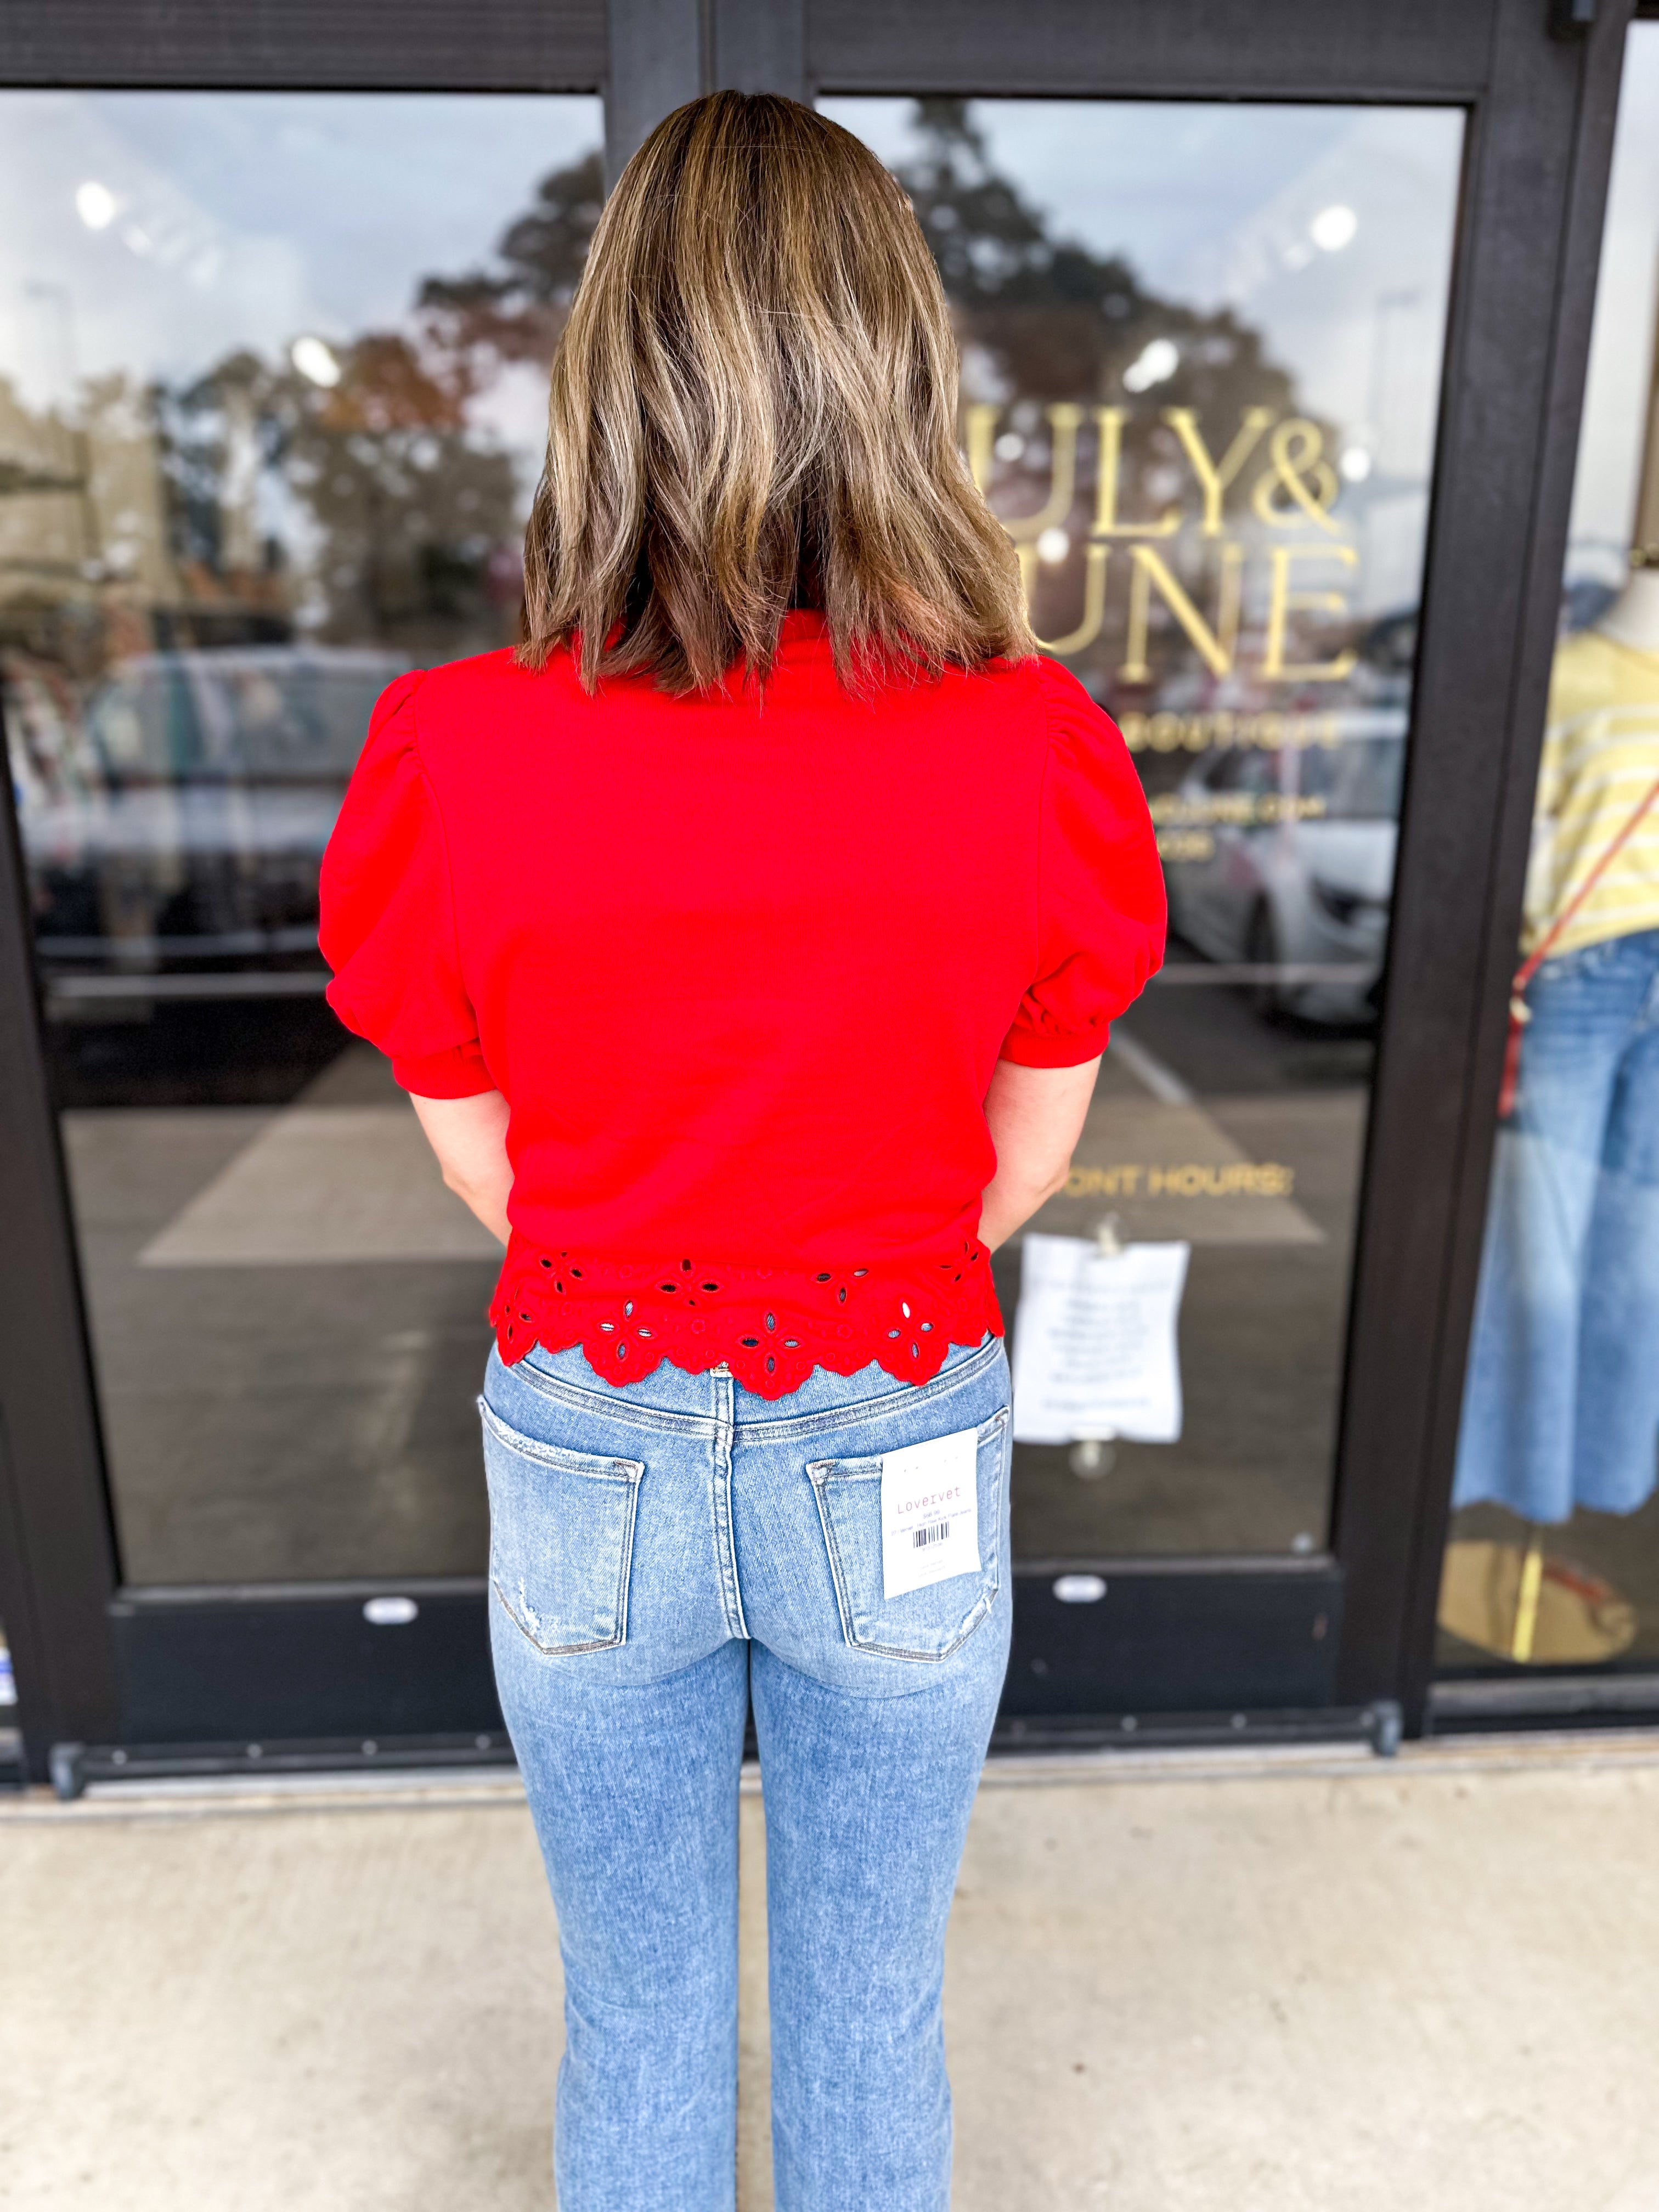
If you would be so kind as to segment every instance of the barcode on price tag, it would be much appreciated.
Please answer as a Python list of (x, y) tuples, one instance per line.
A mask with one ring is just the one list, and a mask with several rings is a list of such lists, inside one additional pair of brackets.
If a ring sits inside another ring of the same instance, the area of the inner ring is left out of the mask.
[(883, 1455), (881, 1486), (884, 1596), (889, 1598), (980, 1569), (977, 1518), (977, 1432), (970, 1429)]

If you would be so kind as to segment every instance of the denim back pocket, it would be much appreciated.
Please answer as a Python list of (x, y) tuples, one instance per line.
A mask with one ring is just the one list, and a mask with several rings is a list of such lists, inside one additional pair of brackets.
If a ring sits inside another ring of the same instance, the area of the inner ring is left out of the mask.
[(1005, 1407), (975, 1429), (979, 1568), (888, 1599), (884, 1593), (880, 1456), (821, 1461), (807, 1466), (817, 1502), (845, 1641), (851, 1646), (880, 1656), (933, 1662), (951, 1656), (988, 1614), (1000, 1587), (1000, 1546), (1008, 1410)]
[(566, 1656), (621, 1645), (627, 1635), (629, 1583), (639, 1484), (645, 1468), (641, 1462), (581, 1454), (538, 1442), (514, 1430), (479, 1398), (490, 1510), (489, 1574), (495, 1596), (523, 1634), (545, 1656)]

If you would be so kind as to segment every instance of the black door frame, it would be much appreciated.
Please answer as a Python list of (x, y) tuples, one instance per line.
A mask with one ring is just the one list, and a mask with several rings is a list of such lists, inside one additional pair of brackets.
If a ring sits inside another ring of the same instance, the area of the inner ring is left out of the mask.
[[(1187, 1727), (1211, 1725), (1224, 1698), (1241, 1723), (1281, 1729), (1298, 1706), (1323, 1730), (1367, 1715), (1376, 1733), (1422, 1725), (1431, 1664), (1434, 1601), (1480, 1236), (1507, 997), (1566, 526), (1628, 0), (478, 0), (465, 9), (435, 0), (0, 0), (0, 83), (14, 86), (604, 91), (611, 169), (667, 108), (715, 83), (775, 90), (1446, 103), (1466, 110), (1468, 128), (1406, 799), (1355, 1270), (1331, 1553), (1316, 1559), (1110, 1562), (1110, 1607), (1061, 1607), (1040, 1571), (1019, 1576), (1008, 1723), (1025, 1735), (1129, 1723), (1123, 1684), (1164, 1684), (1150, 1705), (1188, 1705)], [(82, 1744), (131, 1772), (188, 1744), (196, 1764), (327, 1759), (500, 1757), (504, 1747), (487, 1673), (481, 1581), (131, 1591), (120, 1589), (57, 1128), (46, 1091), (16, 836), (9, 811), (0, 838), (0, 1206), (9, 1262), (0, 1273), (0, 1607), (15, 1650), (30, 1771), (44, 1773), (52, 1745)], [(365, 1601), (394, 1590), (418, 1595), (417, 1621), (391, 1632), (365, 1626)], [(1129, 1673), (1112, 1684), (1100, 1661), (1107, 1626)]]

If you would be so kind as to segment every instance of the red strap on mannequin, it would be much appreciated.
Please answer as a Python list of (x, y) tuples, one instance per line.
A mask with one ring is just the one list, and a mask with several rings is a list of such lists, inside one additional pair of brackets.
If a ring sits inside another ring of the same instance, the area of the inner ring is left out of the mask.
[(1655, 781), (1614, 839), (1611, 841), (1561, 914), (1558, 916), (1535, 949), (1516, 971), (1512, 981), (1508, 1033), (1498, 1105), (1498, 1119), (1505, 1121), (1512, 1116), (1518, 1092), (1522, 1034), (1530, 1015), (1525, 1002), (1525, 990), (1614, 858), (1627, 842), (1659, 796), (1659, 780)]

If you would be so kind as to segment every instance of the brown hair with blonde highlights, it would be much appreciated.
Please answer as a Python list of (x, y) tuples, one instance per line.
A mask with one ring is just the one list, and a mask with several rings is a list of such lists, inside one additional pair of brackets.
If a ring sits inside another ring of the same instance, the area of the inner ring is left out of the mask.
[(661, 688), (679, 695), (716, 684), (736, 665), (763, 678), (792, 605), (821, 609), (843, 682), (894, 663), (932, 674), (1033, 652), (1013, 549), (975, 486), (956, 439), (958, 355), (936, 267), (902, 190), (861, 142), (811, 108), (779, 96), (719, 93), (685, 105), (657, 127), (627, 166), (605, 210), (552, 370), (547, 459), (526, 538), (526, 665), (538, 668), (561, 643), (575, 642), (587, 688), (608, 673), (653, 672)]

